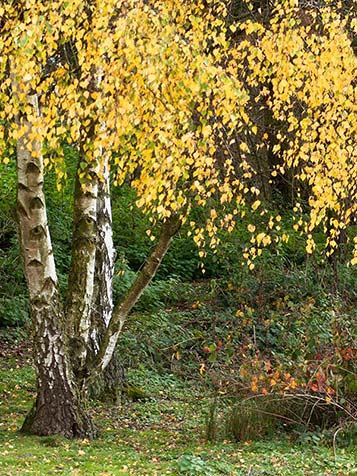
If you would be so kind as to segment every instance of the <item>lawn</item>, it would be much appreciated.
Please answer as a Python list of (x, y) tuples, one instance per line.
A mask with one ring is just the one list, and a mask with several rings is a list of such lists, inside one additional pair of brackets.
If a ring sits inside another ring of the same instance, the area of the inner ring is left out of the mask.
[(213, 476), (217, 475), (262, 476), (348, 476), (357, 475), (357, 454), (353, 447), (337, 448), (336, 455), (331, 446), (295, 441), (282, 437), (257, 442), (249, 441), (239, 443), (227, 441), (209, 442), (204, 437), (204, 417), (207, 403), (200, 394), (198, 388), (181, 381), (171, 374), (156, 375), (151, 371), (140, 370), (139, 376), (132, 372), (132, 378), (146, 379), (152, 395), (148, 400), (135, 402), (124, 398), (120, 404), (112, 405), (93, 403), (92, 411), (100, 431), (100, 437), (94, 441), (82, 440), (71, 441), (58, 437), (34, 437), (21, 435), (18, 430), (34, 396), (34, 375), (29, 359), (22, 359), (21, 365), (15, 355), (1, 359), (0, 380), (0, 476), (27, 475), (99, 475), (103, 476), (122, 475), (160, 475)]

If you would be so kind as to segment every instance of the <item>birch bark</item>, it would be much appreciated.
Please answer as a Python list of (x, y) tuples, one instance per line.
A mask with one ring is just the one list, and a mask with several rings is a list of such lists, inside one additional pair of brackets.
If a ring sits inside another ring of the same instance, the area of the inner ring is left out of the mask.
[(72, 240), (72, 259), (69, 273), (66, 306), (67, 331), (69, 339), (72, 363), (75, 373), (80, 381), (86, 377), (86, 364), (91, 328), (91, 318), (93, 299), (97, 241), (97, 214), (98, 180), (95, 170), (92, 174), (92, 181), (83, 188), (77, 172), (74, 201), (74, 220)]
[[(64, 324), (64, 315), (58, 288), (58, 283), (47, 219), (45, 198), (43, 188), (44, 177), (39, 126), (35, 122), (40, 117), (37, 96), (32, 95), (27, 97), (32, 110), (32, 123), (23, 115), (17, 122), (23, 132), (17, 143), (17, 173), (18, 177), (17, 210), (19, 226), (20, 246), (24, 264), (24, 269), (30, 296), (30, 304), (34, 335), (34, 359), (37, 375), (37, 396), (34, 406), (25, 420), (22, 430), (33, 434), (42, 435), (59, 434), (68, 437), (84, 436), (93, 437), (95, 432), (92, 422), (84, 409), (74, 380), (70, 362), (68, 358)], [(16, 94), (17, 83), (13, 81), (13, 87)]]
[[(113, 295), (112, 284), (114, 272), (115, 258), (115, 252), (113, 240), (112, 223), (112, 213), (110, 193), (110, 178), (108, 158), (107, 154), (103, 151), (103, 177), (98, 183), (97, 212), (97, 236), (93, 302), (91, 317), (90, 352), (89, 361), (93, 359), (99, 350), (102, 337), (105, 333), (112, 316), (113, 308)], [(123, 379), (123, 369), (120, 363), (119, 357), (115, 351), (108, 365), (100, 376), (99, 374), (89, 387), (89, 394), (106, 400), (110, 400), (114, 401), (118, 398), (120, 385)]]

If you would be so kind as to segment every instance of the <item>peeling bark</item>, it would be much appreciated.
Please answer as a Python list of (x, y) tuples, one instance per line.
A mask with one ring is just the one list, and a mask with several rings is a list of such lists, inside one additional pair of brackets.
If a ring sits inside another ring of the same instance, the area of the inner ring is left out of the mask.
[[(112, 215), (110, 195), (110, 187), (108, 161), (105, 159), (104, 168), (104, 178), (98, 182), (97, 207), (97, 231), (95, 261), (95, 267), (94, 288), (92, 313), (91, 315), (93, 324), (92, 329), (99, 327), (100, 330), (107, 327), (111, 317), (113, 309), (112, 280), (114, 273), (115, 250), (114, 249), (112, 227)], [(96, 336), (92, 335), (92, 339), (96, 340)]]
[[(89, 361), (91, 361), (99, 350), (102, 337), (105, 333), (112, 315), (113, 307), (113, 301), (112, 282), (114, 273), (115, 255), (115, 251), (113, 242), (112, 223), (112, 214), (110, 194), (110, 180), (107, 156), (103, 155), (103, 180), (98, 181), (97, 214), (97, 242), (96, 246), (94, 288), (91, 318), (90, 350)], [(96, 378), (91, 384), (89, 388), (89, 394), (101, 398), (115, 400), (117, 399), (120, 385), (123, 379), (123, 371), (118, 355), (114, 352), (113, 357), (103, 373)]]

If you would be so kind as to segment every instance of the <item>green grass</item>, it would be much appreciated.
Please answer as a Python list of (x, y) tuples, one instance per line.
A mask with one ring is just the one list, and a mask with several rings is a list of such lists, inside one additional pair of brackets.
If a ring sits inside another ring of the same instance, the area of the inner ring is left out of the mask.
[(92, 411), (100, 429), (100, 436), (96, 441), (80, 440), (69, 441), (59, 437), (32, 437), (19, 434), (18, 430), (34, 396), (32, 368), (28, 365), (16, 368), (16, 361), (7, 360), (0, 368), (0, 476), (27, 475), (98, 475), (102, 476), (123, 475), (167, 475), (196, 476), (203, 475), (270, 476), (348, 476), (357, 475), (357, 456), (354, 448), (338, 449), (336, 456), (330, 447), (293, 444), (287, 440), (233, 443), (226, 441), (214, 443), (206, 441), (203, 437), (203, 414), (202, 401), (197, 389), (171, 375), (156, 375), (151, 371), (146, 372), (142, 369), (131, 375), (132, 380), (146, 381), (153, 398), (136, 403), (125, 400), (118, 406), (93, 405)]

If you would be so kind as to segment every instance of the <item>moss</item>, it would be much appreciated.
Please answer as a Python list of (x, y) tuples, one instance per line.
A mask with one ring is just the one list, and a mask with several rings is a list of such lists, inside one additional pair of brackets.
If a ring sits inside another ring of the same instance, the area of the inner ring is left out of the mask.
[(130, 399), (134, 401), (146, 400), (150, 398), (150, 396), (141, 388), (135, 385), (126, 382), (121, 385), (121, 390), (122, 394), (126, 396)]

